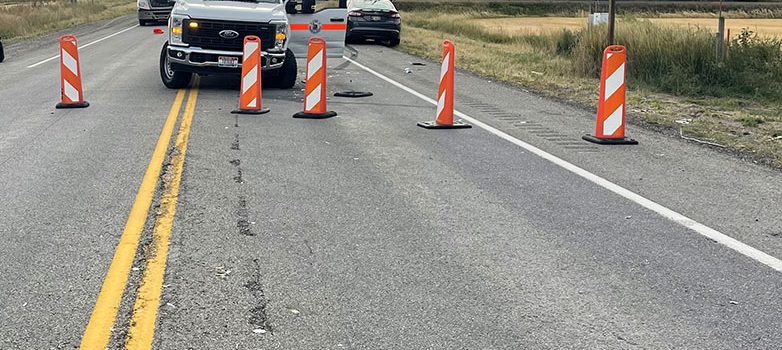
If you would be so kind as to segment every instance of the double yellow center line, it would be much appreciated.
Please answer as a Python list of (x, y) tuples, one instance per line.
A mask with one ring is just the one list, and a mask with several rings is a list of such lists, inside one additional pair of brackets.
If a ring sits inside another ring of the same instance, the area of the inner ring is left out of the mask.
[(182, 173), (192, 121), (198, 94), (198, 77), (188, 91), (182, 89), (178, 91), (162, 130), (132, 207), (129, 216), (82, 339), (79, 349), (92, 350), (102, 350), (107, 348), (126, 286), (131, 269), (155, 194), (155, 190), (181, 108), (187, 93), (187, 100), (170, 160), (171, 167), (165, 175), (163, 192), (161, 196), (159, 209), (155, 219), (150, 255), (147, 259), (143, 277), (137, 293), (125, 344), (126, 349), (151, 349), (156, 318), (161, 294), (169, 244), (178, 197)]

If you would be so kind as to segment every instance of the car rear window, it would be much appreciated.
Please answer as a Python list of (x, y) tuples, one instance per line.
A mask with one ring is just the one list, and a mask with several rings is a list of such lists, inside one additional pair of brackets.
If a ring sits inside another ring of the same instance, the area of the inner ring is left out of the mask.
[(354, 0), (350, 2), (349, 8), (352, 10), (356, 10), (358, 9), (365, 10), (377, 10), (396, 11), (396, 9), (391, 1), (385, 0)]

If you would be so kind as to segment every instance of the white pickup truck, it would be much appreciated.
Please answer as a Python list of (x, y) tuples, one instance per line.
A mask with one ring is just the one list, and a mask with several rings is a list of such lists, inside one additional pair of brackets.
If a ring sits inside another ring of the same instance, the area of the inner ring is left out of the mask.
[(163, 46), (160, 57), (160, 74), (164, 85), (170, 88), (182, 88), (188, 86), (193, 74), (205, 75), (218, 74), (240, 74), (242, 59), (242, 44), (245, 36), (254, 35), (261, 39), (262, 56), (261, 63), (265, 85), (281, 88), (292, 88), (296, 82), (297, 72), (296, 58), (306, 58), (308, 41), (313, 35), (327, 40), (327, 57), (341, 57), (343, 53), (347, 21), (346, 1), (340, 1), (340, 7), (315, 10), (315, 0), (178, 0), (172, 10), (168, 25), (168, 40)]

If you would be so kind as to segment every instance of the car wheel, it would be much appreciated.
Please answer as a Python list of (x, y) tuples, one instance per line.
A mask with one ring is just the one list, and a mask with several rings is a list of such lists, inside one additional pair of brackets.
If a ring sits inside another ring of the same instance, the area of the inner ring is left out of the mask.
[(291, 50), (287, 50), (283, 66), (279, 70), (274, 86), (283, 89), (289, 89), (293, 88), (296, 82), (297, 76), (297, 64), (296, 59)]
[(167, 51), (169, 44), (165, 44), (162, 49), (160, 57), (160, 74), (164, 85), (171, 89), (178, 89), (187, 87), (190, 82), (192, 77), (192, 73), (177, 71), (173, 70)]
[(389, 42), (389, 47), (395, 47), (399, 46), (400, 42), (400, 38), (398, 37), (394, 38), (392, 38)]

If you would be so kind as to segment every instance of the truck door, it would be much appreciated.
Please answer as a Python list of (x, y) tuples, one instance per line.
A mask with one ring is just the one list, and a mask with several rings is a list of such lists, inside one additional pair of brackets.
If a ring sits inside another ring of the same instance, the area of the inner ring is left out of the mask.
[[(319, 37), (325, 40), (327, 44), (327, 57), (334, 58), (342, 58), (345, 45), (345, 39), (347, 27), (347, 8), (342, 7), (338, 8), (327, 8), (314, 12), (305, 9), (296, 13), (289, 13), (288, 16), (290, 25), (291, 35), (288, 47), (294, 54), (298, 58), (307, 58), (308, 41), (312, 37)], [(345, 3), (340, 0), (340, 4)]]

